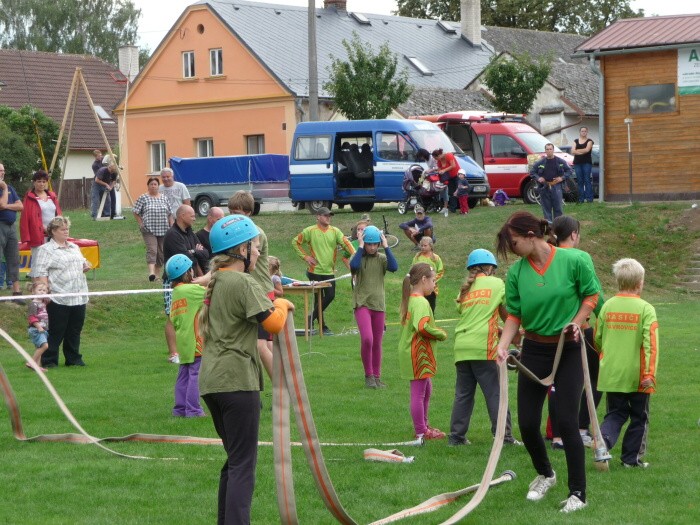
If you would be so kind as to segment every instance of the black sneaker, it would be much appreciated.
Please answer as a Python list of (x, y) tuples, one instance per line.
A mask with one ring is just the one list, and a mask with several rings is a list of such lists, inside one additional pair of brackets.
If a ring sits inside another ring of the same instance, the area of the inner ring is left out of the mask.
[[(12, 300), (13, 303), (21, 306), (25, 306), (27, 302), (23, 299), (18, 298)], [(15, 297), (22, 296), (22, 292), (13, 292), (13, 296)]]
[(333, 336), (334, 334), (329, 327), (325, 326), (322, 329), (323, 335), (326, 336)]

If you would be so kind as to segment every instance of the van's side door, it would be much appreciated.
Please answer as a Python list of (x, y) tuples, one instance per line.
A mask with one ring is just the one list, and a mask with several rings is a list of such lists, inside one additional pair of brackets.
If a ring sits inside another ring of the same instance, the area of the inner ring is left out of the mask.
[(333, 133), (295, 136), (290, 161), (290, 198), (296, 202), (323, 200), (333, 202), (335, 197), (336, 183), (334, 172), (334, 153), (333, 149), (335, 138)]
[(415, 162), (416, 149), (410, 140), (403, 133), (394, 131), (388, 132), (378, 130), (375, 134), (375, 174), (374, 181), (376, 202), (402, 201), (404, 197), (402, 186), (404, 173), (411, 163)]
[(520, 196), (520, 184), (523, 177), (527, 175), (527, 154), (521, 145), (511, 136), (504, 134), (490, 133), (486, 135), (485, 146), (484, 166), (493, 192), (501, 188), (511, 197)]

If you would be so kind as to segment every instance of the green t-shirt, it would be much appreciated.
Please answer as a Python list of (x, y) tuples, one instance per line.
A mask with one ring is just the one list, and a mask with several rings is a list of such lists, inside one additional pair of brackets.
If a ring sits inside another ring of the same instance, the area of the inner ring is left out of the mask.
[(202, 343), (198, 328), (197, 315), (202, 305), (206, 292), (204, 287), (194, 284), (179, 284), (173, 289), (170, 313), (170, 318), (175, 329), (176, 337), (176, 344), (181, 364), (189, 364), (194, 362), (194, 357), (202, 353)]
[(433, 257), (424, 256), (419, 252), (413, 257), (412, 265), (419, 263), (426, 263), (430, 265), (435, 272), (436, 276), (436, 285), (434, 290), (435, 296), (439, 295), (439, 291), (437, 283), (444, 275), (444, 267), (443, 263), (441, 259), (437, 254), (433, 254)]
[(274, 290), (274, 286), (269, 273), (269, 248), (267, 236), (261, 228), (256, 224), (259, 231), (259, 250), (260, 254), (256, 262), (255, 269), (250, 273), (256, 281), (263, 289), (266, 294)]
[(595, 276), (600, 292), (597, 304), (593, 311), (593, 313), (597, 318), (604, 303), (604, 299), (602, 290), (602, 286), (598, 280), (593, 261), (590, 255), (586, 252), (582, 250), (575, 248), (561, 248), (563, 249), (567, 249), (579, 255), (583, 259), (586, 264), (589, 264)]
[(355, 282), (353, 292), (353, 308), (358, 308), (363, 306), (376, 311), (385, 311), (385, 298), (384, 279), (387, 269), (387, 257), (382, 253), (377, 253), (375, 256), (363, 255), (360, 269), (354, 274)]
[[(628, 294), (619, 294), (606, 301), (596, 322), (595, 341), (596, 348), (600, 353), (600, 369), (597, 389), (602, 392), (616, 392), (627, 393), (638, 392), (651, 393), (655, 392), (659, 347), (658, 323), (654, 307), (636, 295)], [(652, 379), (655, 385), (644, 390), (639, 384), (646, 378)]]
[(407, 309), (407, 317), (402, 326), (399, 344), (399, 362), (401, 378), (411, 380), (429, 378), (434, 376), (436, 372), (436, 361), (432, 345), (435, 340), (444, 341), (447, 337), (446, 332), (436, 326), (430, 306), (426, 298), (421, 295), (412, 294), (409, 298)]
[(216, 281), (210, 298), (209, 315), (209, 329), (206, 337), (199, 378), (200, 394), (242, 391), (263, 391), (263, 369), (257, 349), (258, 323), (254, 316), (271, 308), (272, 304), (258, 283), (249, 274), (222, 269), (215, 273)]
[(455, 337), (454, 354), (455, 362), (470, 360), (495, 360), (497, 356), (496, 351), (499, 339), (498, 331), (499, 321), (499, 305), (505, 305), (505, 284), (500, 278), (479, 274), (474, 281), (466, 297), (457, 307), (460, 317), (455, 330)]
[[(318, 275), (333, 275), (335, 272), (335, 265), (339, 247), (343, 257), (348, 258), (354, 254), (355, 250), (350, 242), (339, 229), (333, 226), (329, 226), (326, 230), (322, 230), (317, 224), (306, 228), (298, 235), (292, 239), (292, 245), (295, 251), (302, 259), (309, 255), (316, 259), (317, 264), (313, 266), (309, 266), (308, 271)], [(309, 250), (308, 253), (305, 248)]]
[(506, 283), (506, 297), (508, 314), (519, 319), (524, 329), (542, 336), (558, 336), (564, 327), (573, 320), (585, 297), (598, 296), (600, 292), (599, 283), (591, 266), (585, 263), (579, 255), (569, 249), (559, 249), (552, 246), (550, 258), (542, 269), (537, 269), (530, 260), (521, 258), (509, 268)]

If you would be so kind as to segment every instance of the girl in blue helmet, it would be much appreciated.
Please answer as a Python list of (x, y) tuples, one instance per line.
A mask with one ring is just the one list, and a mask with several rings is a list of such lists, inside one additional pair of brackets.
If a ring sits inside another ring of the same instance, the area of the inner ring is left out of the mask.
[(257, 347), (259, 323), (269, 333), (279, 333), (285, 324), (288, 311), (294, 306), (284, 298), (278, 298), (272, 303), (261, 286), (249, 273), (254, 270), (259, 254), (259, 230), (247, 216), (231, 215), (217, 221), (210, 231), (210, 242), (214, 256), (210, 264), (211, 276), (199, 318), (204, 347), (199, 384), (201, 393), (211, 415), (215, 428), (223, 443), (227, 456), (220, 475), (218, 510), (218, 523), (249, 523), (257, 459), (258, 431), (261, 404), (260, 393), (263, 389), (263, 367)]
[(171, 414), (176, 417), (203, 417), (205, 414), (200, 404), (200, 398), (198, 382), (202, 351), (202, 341), (198, 328), (196, 317), (203, 303), (205, 292), (204, 288), (196, 284), (191, 284), (194, 276), (192, 259), (183, 254), (176, 254), (166, 261), (165, 270), (173, 288), (171, 306), (169, 316), (175, 330), (176, 345), (179, 356), (179, 370), (174, 392), (175, 404)]
[[(350, 268), (354, 277), (353, 302), (354, 312), (361, 340), (361, 357), (365, 374), (365, 388), (385, 388), (386, 386), (381, 380), (382, 345), (385, 323), (385, 302), (384, 277), (387, 271), (394, 272), (398, 269), (398, 264), (382, 232), (377, 227), (369, 225), (362, 229), (358, 228), (358, 248), (350, 262)], [(385, 254), (378, 253), (380, 244), (384, 248)]]
[[(455, 393), (448, 440), (448, 444), (454, 446), (470, 444), (466, 436), (468, 431), (473, 410), (477, 383), (482, 390), (491, 422), (491, 433), (495, 435), (499, 401), (500, 403), (497, 357), (496, 351), (499, 338), (499, 316), (502, 321), (507, 317), (504, 282), (494, 275), (498, 265), (494, 255), (486, 249), (477, 249), (470, 253), (466, 266), (469, 274), (462, 287), (456, 302), (460, 317), (455, 332), (454, 356), (456, 369)], [(508, 410), (504, 443), (521, 444), (512, 437), (510, 413)]]

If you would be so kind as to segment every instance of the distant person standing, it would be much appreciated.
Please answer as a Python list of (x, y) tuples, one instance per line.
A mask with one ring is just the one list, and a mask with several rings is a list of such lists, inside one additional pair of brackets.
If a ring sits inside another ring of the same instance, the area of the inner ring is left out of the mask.
[(92, 164), (93, 177), (95, 177), (98, 171), (103, 165), (103, 154), (101, 150), (95, 149), (93, 152), (94, 160)]
[(545, 146), (545, 157), (535, 162), (530, 170), (530, 176), (537, 182), (541, 205), (544, 217), (550, 225), (553, 219), (563, 214), (562, 207), (563, 198), (562, 189), (562, 184), (571, 174), (571, 169), (566, 161), (555, 156), (554, 153), (554, 145), (548, 142)]
[(575, 141), (572, 149), (574, 169), (576, 175), (578, 187), (578, 203), (589, 202), (593, 202), (593, 194), (591, 174), (592, 168), (592, 156), (591, 152), (594, 142), (588, 136), (588, 128), (584, 126), (580, 128), (580, 135)]
[(48, 240), (46, 229), (53, 218), (62, 214), (57, 198), (54, 192), (48, 190), (49, 174), (42, 170), (37, 170), (32, 177), (32, 188), (27, 193), (24, 200), (24, 209), (20, 219), (20, 241), (28, 243), (31, 250), (31, 257), (36, 256), (36, 250)]
[(117, 171), (117, 167), (116, 163), (112, 162), (111, 163), (98, 169), (93, 182), (93, 186), (91, 208), (91, 213), (93, 220), (96, 220), (100, 205), (103, 199), (103, 195), (107, 192), (107, 196), (104, 199), (104, 206), (102, 212), (101, 217), (111, 217), (111, 200), (109, 192), (113, 189), (116, 181)]
[(191, 198), (188, 190), (184, 184), (175, 181), (173, 177), (173, 170), (170, 168), (163, 168), (161, 171), (161, 177), (162, 183), (159, 188), (159, 192), (164, 195), (168, 201), (170, 206), (170, 212), (175, 217), (178, 209), (181, 205), (191, 205)]
[[(292, 245), (295, 251), (308, 265), (307, 274), (310, 281), (328, 281), (334, 278), (336, 258), (340, 246), (344, 262), (349, 269), (349, 258), (355, 253), (355, 249), (347, 238), (343, 234), (341, 230), (330, 225), (333, 214), (327, 207), (321, 207), (318, 211), (316, 224), (308, 227), (292, 239)], [(322, 290), (322, 310), (324, 313), (335, 297), (335, 281), (331, 281), (331, 286)], [(314, 320), (318, 319), (319, 312), (314, 310), (308, 326), (313, 327)], [(325, 335), (333, 335), (332, 331), (325, 325), (320, 328)]]
[[(17, 212), (22, 212), (23, 208), (23, 204), (18, 195), (13, 187), (5, 182), (5, 166), (0, 162), (0, 249), (4, 255), (7, 271), (7, 280), (12, 282), (13, 295), (17, 296), (21, 295), (19, 277), (19, 255), (18, 242), (15, 224), (17, 217)], [(19, 304), (23, 304), (20, 300)]]
[(209, 235), (212, 227), (216, 222), (216, 221), (225, 216), (224, 211), (219, 207), (211, 207), (208, 212), (207, 217), (207, 223), (203, 228), (196, 232), (196, 235), (201, 243), (207, 250), (210, 254), (210, 258), (213, 257), (209, 240)]

